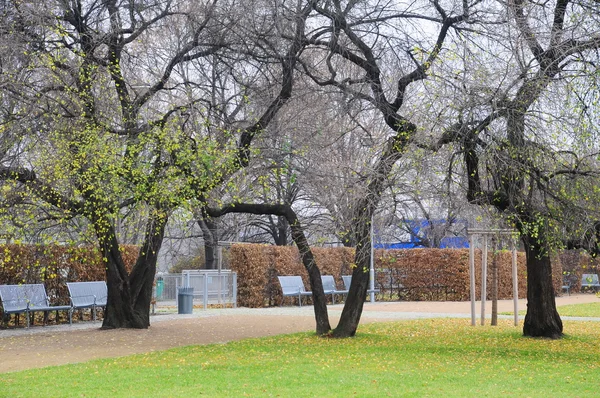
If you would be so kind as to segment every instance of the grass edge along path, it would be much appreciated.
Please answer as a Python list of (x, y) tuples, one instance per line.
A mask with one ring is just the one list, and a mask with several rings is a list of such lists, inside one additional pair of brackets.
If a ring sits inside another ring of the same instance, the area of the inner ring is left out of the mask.
[[(576, 304), (561, 305), (557, 307), (557, 311), (561, 317), (589, 317), (600, 318), (600, 301), (596, 302)], [(524, 309), (518, 312), (520, 316), (525, 316), (526, 312)], [(512, 311), (508, 312), (503, 312), (499, 314), (503, 315), (513, 315)]]
[(377, 323), (362, 326), (355, 338), (342, 340), (315, 337), (314, 333), (301, 333), (212, 345), (183, 347), (159, 352), (12, 373), (0, 374), (0, 397), (194, 397), (198, 396), (225, 397), (244, 396), (323, 397), (438, 396), (464, 397), (468, 396), (591, 397), (598, 395), (600, 327), (595, 322), (565, 322), (565, 339), (557, 340), (522, 338), (520, 329), (503, 320), (498, 327), (471, 327), (468, 321), (457, 319), (432, 319), (428, 320)]

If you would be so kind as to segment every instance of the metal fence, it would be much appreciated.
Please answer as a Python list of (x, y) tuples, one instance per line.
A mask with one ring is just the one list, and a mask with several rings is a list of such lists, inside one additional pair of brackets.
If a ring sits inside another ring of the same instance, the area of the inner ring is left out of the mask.
[(157, 276), (155, 287), (155, 298), (158, 303), (172, 301), (177, 302), (177, 296), (178, 288), (183, 287), (190, 287), (194, 288), (193, 295), (194, 302), (200, 301), (205, 309), (210, 305), (228, 305), (237, 306), (237, 273), (226, 270), (185, 270), (180, 274), (163, 274)]

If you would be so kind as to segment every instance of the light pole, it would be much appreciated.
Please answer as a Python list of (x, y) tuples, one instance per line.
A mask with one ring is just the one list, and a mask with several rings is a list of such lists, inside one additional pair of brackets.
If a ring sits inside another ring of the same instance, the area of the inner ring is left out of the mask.
[(370, 255), (370, 271), (369, 269), (370, 281), (369, 285), (370, 293), (370, 302), (373, 303), (375, 302), (374, 275), (375, 277), (374, 264), (374, 233), (373, 222), (374, 218), (372, 214), (371, 220), (370, 231), (371, 254)]

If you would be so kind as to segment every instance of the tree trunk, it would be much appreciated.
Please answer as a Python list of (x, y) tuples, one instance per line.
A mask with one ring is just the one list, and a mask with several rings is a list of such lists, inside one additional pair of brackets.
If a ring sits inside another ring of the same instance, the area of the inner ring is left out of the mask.
[(281, 216), (277, 216), (277, 232), (275, 238), (275, 244), (278, 246), (288, 246), (288, 241), (287, 239), (288, 235), (288, 223), (285, 217)]
[(297, 245), (303, 265), (307, 271), (311, 288), (316, 325), (316, 334), (321, 335), (328, 334), (331, 330), (326, 303), (326, 298), (323, 289), (321, 275), (301, 225), (294, 211), (289, 205), (281, 204), (270, 205), (268, 204), (256, 204), (237, 203), (226, 205), (219, 209), (206, 209), (207, 213), (212, 217), (219, 217), (225, 214), (232, 213), (244, 213), (262, 215), (276, 215), (285, 217), (290, 226), (292, 238)]
[(130, 328), (146, 329), (151, 325), (149, 317), (154, 279), (158, 255), (162, 242), (167, 218), (165, 214), (150, 218), (148, 222), (145, 238), (132, 272), (128, 274), (119, 249), (119, 245), (112, 224), (104, 223), (103, 234), (99, 235), (100, 247), (106, 262), (107, 272), (106, 270), (108, 293), (107, 308), (101, 329)]
[(198, 218), (197, 222), (201, 229), (203, 234), (204, 245), (205, 259), (205, 269), (217, 269), (217, 258), (216, 254), (218, 250), (218, 242), (217, 227), (216, 222), (212, 221), (212, 219), (208, 217), (204, 218)]
[(358, 327), (367, 293), (369, 282), (370, 257), (371, 253), (370, 242), (366, 245), (363, 238), (362, 244), (357, 245), (355, 257), (355, 262), (356, 266), (352, 274), (352, 281), (342, 313), (338, 324), (333, 333), (334, 337), (342, 338), (354, 336)]
[(316, 331), (317, 335), (323, 335), (328, 334), (331, 330), (330, 323), (328, 317), (326, 297), (324, 293), (320, 271), (317, 265), (312, 252), (296, 214), (292, 211), (291, 207), (287, 206), (287, 217), (291, 230), (293, 240), (296, 242), (303, 264), (308, 273), (312, 294), (314, 313), (315, 311)]
[(563, 327), (561, 319), (556, 309), (555, 297), (555, 293), (552, 280), (552, 271), (549, 253), (537, 243), (540, 238), (534, 238), (526, 235), (523, 239), (525, 245), (527, 266), (527, 312), (525, 318), (523, 330), (524, 336), (537, 337), (543, 337), (555, 339), (560, 338), (563, 334)]

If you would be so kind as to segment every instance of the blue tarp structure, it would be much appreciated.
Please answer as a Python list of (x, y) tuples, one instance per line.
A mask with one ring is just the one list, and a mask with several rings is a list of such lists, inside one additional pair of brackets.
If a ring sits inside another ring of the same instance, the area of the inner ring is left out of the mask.
[[(401, 249), (422, 248), (426, 247), (421, 244), (421, 239), (418, 238), (420, 230), (429, 226), (429, 220), (417, 220), (415, 221), (410, 221), (409, 223), (412, 232), (410, 237), (410, 241), (406, 242), (392, 242), (384, 243), (380, 242), (374, 244), (374, 248), (393, 249)], [(454, 236), (452, 237), (445, 237), (441, 239), (440, 246), (442, 248), (468, 248), (469, 246), (468, 237)], [(446, 223), (446, 220), (434, 220), (433, 223), (438, 224)], [(462, 223), (466, 224), (466, 221), (458, 221), (457, 223)], [(375, 235), (375, 242), (379, 241)], [(427, 234), (427, 230), (422, 233)]]

